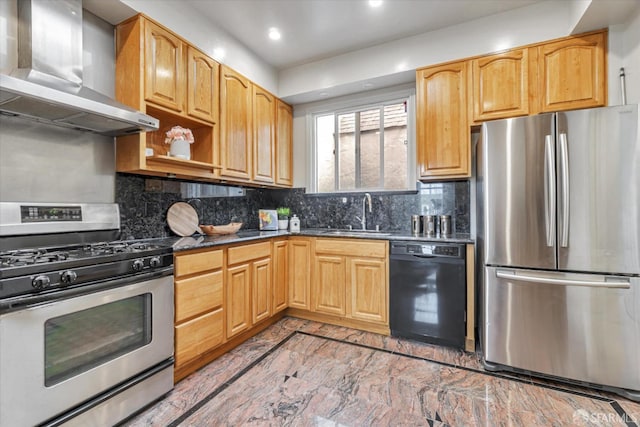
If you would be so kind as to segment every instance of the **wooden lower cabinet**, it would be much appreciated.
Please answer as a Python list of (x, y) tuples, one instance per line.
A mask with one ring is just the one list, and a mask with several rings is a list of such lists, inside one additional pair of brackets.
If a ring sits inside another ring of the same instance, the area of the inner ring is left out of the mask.
[(226, 332), (227, 339), (235, 335), (248, 329), (251, 325), (251, 276), (250, 264), (246, 263), (228, 268), (226, 274), (227, 279), (226, 294), (227, 323)]
[(316, 255), (314, 266), (313, 295), (313, 310), (317, 312), (343, 316), (346, 312), (345, 288), (346, 278), (346, 261), (344, 256), (333, 256), (332, 255)]
[(174, 257), (175, 291), (175, 379), (179, 380), (223, 354), (276, 321), (286, 314), (309, 319), (388, 334), (388, 245), (386, 241), (291, 236), (253, 243), (178, 252)]
[(175, 360), (175, 364), (176, 368), (181, 367), (201, 355), (223, 343), (224, 339), (223, 327), (224, 315), (222, 307), (221, 308), (180, 324), (175, 327), (175, 339), (176, 343)]
[(266, 258), (252, 263), (251, 275), (252, 281), (252, 324), (255, 324), (271, 316), (272, 279), (271, 264), (271, 258)]
[(310, 297), (311, 289), (312, 265), (311, 254), (312, 256), (312, 238), (295, 237), (289, 239), (289, 299), (288, 303), (289, 307), (306, 310), (310, 310), (311, 306), (311, 301)]
[(287, 240), (277, 240), (273, 242), (272, 254), (273, 276), (272, 289), (273, 293), (272, 304), (272, 312), (275, 313), (279, 312), (287, 308), (288, 304), (288, 295), (289, 259), (289, 244)]
[(224, 297), (223, 250), (196, 250), (177, 254), (174, 261), (175, 283), (175, 348), (176, 370), (185, 366), (224, 342)]
[(272, 296), (271, 285), (272, 281), (271, 260), (271, 241), (232, 247), (228, 249), (227, 258), (227, 292), (226, 296), (227, 320), (227, 339), (247, 330), (257, 323), (271, 317), (271, 300)]
[[(388, 241), (367, 241), (351, 239), (329, 239), (317, 238), (315, 241), (313, 278), (312, 283), (312, 311), (314, 320), (332, 321), (348, 326), (388, 333)], [(321, 318), (317, 315), (329, 315), (332, 317)]]
[(347, 294), (349, 313), (352, 318), (364, 321), (388, 323), (388, 264), (386, 259), (378, 259), (351, 257), (348, 260), (347, 268), (349, 276), (349, 284), (346, 289)]

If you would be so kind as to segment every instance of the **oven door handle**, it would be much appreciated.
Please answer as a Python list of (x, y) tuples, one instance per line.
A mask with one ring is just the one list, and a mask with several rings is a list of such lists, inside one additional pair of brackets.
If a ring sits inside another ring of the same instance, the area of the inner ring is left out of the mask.
[(57, 289), (53, 291), (42, 293), (35, 295), (19, 296), (10, 298), (0, 301), (0, 314), (2, 314), (43, 304), (46, 304), (74, 297), (120, 287), (161, 277), (168, 276), (173, 274), (173, 266), (157, 269), (150, 272), (112, 279), (104, 280), (91, 284), (84, 284), (62, 290)]

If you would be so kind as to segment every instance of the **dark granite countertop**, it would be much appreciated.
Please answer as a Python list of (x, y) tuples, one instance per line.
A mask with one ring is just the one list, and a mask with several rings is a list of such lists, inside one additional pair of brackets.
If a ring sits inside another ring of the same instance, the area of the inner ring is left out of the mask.
[(156, 244), (171, 246), (175, 252), (179, 251), (217, 246), (272, 238), (284, 236), (302, 236), (340, 238), (355, 238), (385, 240), (407, 240), (427, 242), (454, 243), (474, 243), (469, 234), (459, 233), (445, 238), (437, 236), (431, 237), (400, 232), (365, 232), (354, 230), (318, 229), (303, 229), (298, 233), (293, 233), (286, 231), (241, 230), (235, 234), (215, 236), (197, 235), (186, 237), (172, 237), (153, 239), (146, 239)]

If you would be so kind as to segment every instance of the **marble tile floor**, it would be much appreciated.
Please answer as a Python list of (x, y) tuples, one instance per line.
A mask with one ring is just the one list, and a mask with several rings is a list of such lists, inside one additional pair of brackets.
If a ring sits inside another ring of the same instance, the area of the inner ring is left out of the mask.
[(520, 375), (485, 372), (476, 354), (315, 322), (287, 317), (178, 383), (173, 391), (123, 424), (128, 427), (141, 426), (399, 426), (636, 426), (640, 416), (640, 404), (596, 390), (566, 385)]

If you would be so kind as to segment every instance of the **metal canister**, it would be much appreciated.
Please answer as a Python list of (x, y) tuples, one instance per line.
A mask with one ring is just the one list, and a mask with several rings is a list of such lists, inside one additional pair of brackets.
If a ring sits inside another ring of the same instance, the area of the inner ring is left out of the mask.
[(422, 226), (423, 234), (427, 236), (435, 236), (436, 232), (437, 217), (434, 215), (423, 215), (422, 218)]
[(420, 215), (412, 215), (411, 218), (411, 228), (412, 234), (419, 234), (422, 232), (421, 225)]
[(440, 218), (440, 235), (443, 236), (447, 236), (451, 234), (451, 216), (449, 215), (441, 215)]

